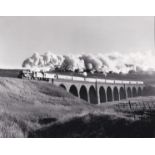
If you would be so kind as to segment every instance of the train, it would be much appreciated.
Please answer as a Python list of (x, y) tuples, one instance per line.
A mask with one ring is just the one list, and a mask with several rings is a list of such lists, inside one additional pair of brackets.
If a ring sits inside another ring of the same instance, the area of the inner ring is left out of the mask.
[(102, 78), (95, 78), (86, 76), (86, 74), (80, 75), (81, 76), (68, 75), (64, 75), (57, 73), (51, 73), (40, 71), (41, 72), (35, 71), (27, 70), (23, 70), (19, 72), (18, 78), (33, 80), (41, 80), (46, 81), (61, 80), (65, 80), (85, 82), (90, 82), (95, 83), (95, 82), (99, 83), (103, 83), (118, 84), (144, 84), (144, 82), (142, 81), (135, 81), (121, 80), (117, 80)]

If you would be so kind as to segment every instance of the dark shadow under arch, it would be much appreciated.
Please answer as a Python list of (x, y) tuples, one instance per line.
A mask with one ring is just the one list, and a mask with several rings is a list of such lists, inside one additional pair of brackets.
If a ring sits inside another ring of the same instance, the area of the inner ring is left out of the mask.
[(107, 89), (107, 101), (112, 101), (113, 100), (112, 97), (112, 90), (109, 86)]
[(69, 92), (75, 96), (78, 97), (78, 93), (77, 89), (75, 85), (72, 85), (70, 88)]
[(119, 94), (117, 86), (116, 88), (115, 86), (113, 91), (114, 101), (119, 101)]
[(132, 88), (132, 93), (133, 97), (136, 97), (137, 96), (137, 92), (135, 87)]
[(60, 84), (59, 86), (65, 90), (66, 90), (66, 88), (64, 84)]
[(126, 95), (125, 90), (122, 86), (120, 89), (120, 101), (122, 99), (126, 99)]
[(138, 89), (138, 96), (142, 96), (142, 90), (140, 86)]
[(131, 98), (132, 96), (132, 92), (130, 87), (128, 87), (127, 90), (127, 94), (128, 98)]
[(97, 94), (95, 89), (92, 85), (89, 90), (90, 102), (90, 103), (95, 104), (97, 104)]
[(80, 93), (80, 98), (86, 101), (88, 101), (88, 97), (87, 90), (85, 86), (81, 86), (80, 91), (79, 95)]
[(102, 103), (106, 102), (106, 93), (104, 88), (102, 87), (100, 87), (99, 91), (100, 103)]

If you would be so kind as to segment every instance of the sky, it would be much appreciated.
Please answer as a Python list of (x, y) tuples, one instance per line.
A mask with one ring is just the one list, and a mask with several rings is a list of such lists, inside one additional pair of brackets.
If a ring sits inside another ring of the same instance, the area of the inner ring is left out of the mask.
[(0, 68), (16, 68), (21, 67), (23, 60), (29, 57), (35, 52), (42, 54), (48, 51), (58, 54), (70, 54), (91, 53), (91, 54), (112, 52), (116, 51), (122, 53), (134, 52), (137, 51), (154, 50), (154, 24), (153, 17), (112, 17), (107, 17), (103, 16), (97, 17), (72, 17), (56, 17), (52, 16), (50, 17), (0, 17)]

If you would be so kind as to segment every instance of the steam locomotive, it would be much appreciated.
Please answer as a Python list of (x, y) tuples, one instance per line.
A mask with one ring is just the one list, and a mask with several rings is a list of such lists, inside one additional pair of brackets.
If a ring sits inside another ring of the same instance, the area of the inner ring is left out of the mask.
[(25, 70), (20, 71), (19, 76), (18, 74), (18, 78), (33, 80), (41, 80), (45, 81), (56, 80), (56, 79), (59, 80), (65, 80), (80, 81), (91, 82), (96, 83), (94, 82), (103, 83), (120, 84), (144, 84), (143, 81), (135, 81), (121, 80), (117, 80), (102, 78), (93, 78), (86, 75), (86, 73), (80, 74), (78, 75), (80, 76), (68, 75), (64, 75), (56, 73), (51, 73), (40, 71), (40, 72), (28, 70), (27, 69)]

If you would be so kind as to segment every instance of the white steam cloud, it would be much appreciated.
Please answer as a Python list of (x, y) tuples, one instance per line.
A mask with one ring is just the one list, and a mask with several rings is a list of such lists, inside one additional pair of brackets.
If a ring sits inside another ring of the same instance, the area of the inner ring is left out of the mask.
[(108, 72), (121, 73), (125, 73), (123, 74), (129, 73), (129, 71), (141, 72), (145, 72), (150, 73), (155, 71), (155, 65), (154, 60), (155, 62), (155, 56), (153, 52), (154, 51), (147, 51), (143, 52), (138, 52), (123, 54), (118, 53), (120, 52), (116, 52), (101, 54), (102, 53), (96, 54), (92, 54), (72, 55), (57, 55), (51, 52), (46, 52), (45, 54), (41, 55), (39, 53), (35, 53), (30, 57), (25, 60), (24, 61), (22, 65), (25, 68), (29, 68), (37, 70), (41, 70), (48, 71), (58, 69), (64, 71), (71, 71), (76, 72), (74, 71), (82, 72), (84, 71), (99, 72), (103, 73)]

